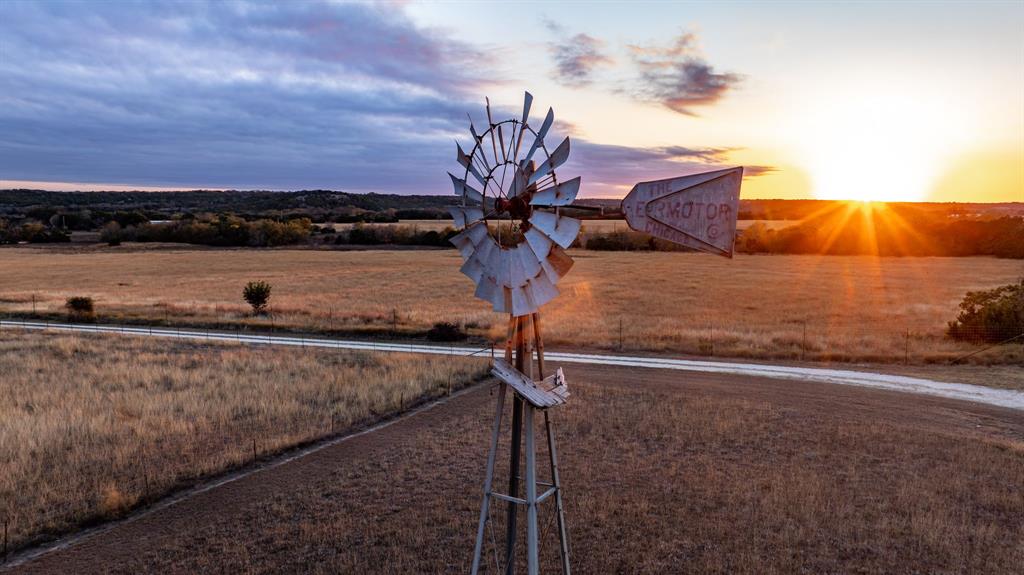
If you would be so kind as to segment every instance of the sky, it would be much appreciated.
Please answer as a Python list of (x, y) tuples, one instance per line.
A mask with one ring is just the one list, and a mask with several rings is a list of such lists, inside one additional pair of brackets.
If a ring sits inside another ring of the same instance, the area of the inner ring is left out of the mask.
[(571, 159), (558, 170), (560, 178), (582, 176), (581, 197), (622, 197), (635, 183), (735, 165), (746, 166), (742, 197), (955, 201), (1024, 201), (1024, 2), (716, 3), (449, 2), (353, 3), (323, 2), (30, 2), (0, 1), (0, 186), (57, 189), (331, 189), (355, 192), (449, 194), (453, 190), (446, 172), (457, 170), (455, 140), (469, 148), (469, 115), (476, 126), (486, 126), (485, 97), (490, 99), (495, 120), (519, 116), (527, 89), (534, 97), (530, 125), (537, 126), (550, 106), (557, 117), (546, 143), (571, 137)]

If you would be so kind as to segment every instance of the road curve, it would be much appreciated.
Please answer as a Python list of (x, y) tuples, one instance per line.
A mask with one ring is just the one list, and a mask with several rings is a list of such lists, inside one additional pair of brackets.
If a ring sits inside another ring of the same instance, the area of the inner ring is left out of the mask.
[[(942, 382), (921, 378), (847, 370), (774, 365), (768, 364), (691, 360), (656, 357), (560, 352), (546, 351), (545, 359), (553, 362), (617, 366), (743, 375), (866, 387), (951, 398), (1020, 410), (1024, 410), (1024, 392), (958, 383)], [(0, 320), (0, 329), (46, 330), (143, 336), (216, 342), (232, 342), (262, 345), (268, 345), (459, 356), (489, 355), (490, 348), (481, 349), (462, 346), (413, 344), (262, 334), (209, 330), (128, 326), (124, 325), (96, 325)]]

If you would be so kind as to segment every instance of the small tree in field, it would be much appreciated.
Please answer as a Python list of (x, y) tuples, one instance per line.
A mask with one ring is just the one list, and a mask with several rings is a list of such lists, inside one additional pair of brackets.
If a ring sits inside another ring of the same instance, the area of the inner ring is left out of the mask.
[(243, 299), (252, 307), (254, 315), (259, 315), (266, 312), (271, 293), (271, 285), (265, 281), (260, 280), (256, 281), (251, 281), (247, 283), (243, 290)]

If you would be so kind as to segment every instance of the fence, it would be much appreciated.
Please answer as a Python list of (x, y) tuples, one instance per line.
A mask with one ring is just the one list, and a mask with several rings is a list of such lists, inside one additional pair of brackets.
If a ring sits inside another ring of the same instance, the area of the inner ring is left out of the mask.
[(1024, 335), (974, 328), (959, 328), (957, 338), (950, 337), (944, 329), (914, 324), (910, 327), (886, 326), (860, 322), (841, 323), (819, 318), (812, 320), (791, 320), (768, 329), (747, 326), (737, 323), (700, 322), (675, 328), (651, 327), (646, 322), (635, 322), (622, 317), (610, 319), (603, 328), (610, 348), (620, 352), (661, 351), (708, 357), (826, 362), (850, 362), (896, 364), (953, 364), (972, 358), (985, 363), (1013, 363), (1024, 359), (1024, 344)]
[[(974, 327), (957, 327), (957, 338), (948, 337), (946, 326), (917, 319), (903, 323), (885, 318), (866, 320), (838, 319), (811, 313), (802, 318), (781, 318), (768, 322), (745, 322), (741, 312), (718, 320), (705, 317), (637, 318), (592, 310), (583, 316), (547, 315), (545, 342), (556, 347), (623, 352), (654, 352), (707, 357), (830, 362), (857, 362), (903, 364), (937, 364), (964, 361), (987, 363), (1014, 363), (1022, 360), (1022, 347), (1014, 344), (1024, 344), (1024, 333), (995, 332)], [(390, 341), (424, 338), (436, 324), (420, 313), (413, 317), (392, 308), (371, 318), (343, 316), (332, 309), (322, 316), (270, 313), (265, 316), (238, 321), (197, 318), (193, 316), (176, 317), (160, 304), (150, 314), (140, 317), (83, 315), (10, 311), (5, 321), (38, 320), (44, 322), (74, 323), (88, 327), (118, 325), (128, 330), (175, 329), (195, 335), (229, 331), (237, 341), (284, 334), (302, 341), (310, 337), (336, 336), (360, 338), (372, 346)], [(466, 319), (453, 321), (480, 346), (504, 339), (505, 326)]]

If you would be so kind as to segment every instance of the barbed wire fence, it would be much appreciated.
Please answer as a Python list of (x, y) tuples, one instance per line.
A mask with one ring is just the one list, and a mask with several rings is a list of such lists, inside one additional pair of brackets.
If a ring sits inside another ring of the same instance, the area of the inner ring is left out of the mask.
[[(868, 323), (862, 321), (829, 319), (815, 316), (786, 320), (770, 328), (739, 326), (734, 322), (716, 322), (698, 319), (678, 322), (665, 333), (651, 333), (647, 319), (614, 314), (605, 319), (604, 344), (590, 344), (592, 348), (623, 352), (659, 352), (711, 357), (803, 361), (858, 362), (911, 365), (921, 363), (960, 363), (1005, 344), (1024, 343), (1024, 333), (1010, 333), (974, 326), (958, 326), (956, 338), (950, 337), (946, 329), (937, 326), (925, 327), (918, 322), (881, 321)], [(396, 305), (380, 313), (377, 318), (359, 318), (360, 326), (376, 329), (350, 329), (343, 324), (345, 317), (329, 307), (324, 317), (307, 318), (302, 321), (280, 321), (279, 313), (273, 309), (255, 321), (204, 321), (193, 318), (173, 318), (166, 304), (156, 304), (149, 317), (129, 318), (114, 316), (46, 313), (38, 311), (34, 295), (31, 300), (32, 313), (10, 311), (0, 314), (0, 326), (36, 321), (46, 324), (70, 324), (81, 330), (109, 331), (111, 326), (124, 327), (124, 333), (141, 330), (171, 329), (181, 336), (224, 339), (222, 334), (229, 333), (239, 342), (258, 337), (290, 336), (302, 341), (308, 338), (350, 337), (373, 344), (380, 340), (404, 340), (423, 337), (430, 327), (405, 318)], [(477, 326), (474, 321), (461, 320), (462, 328)], [(483, 344), (480, 335), (470, 340)]]

